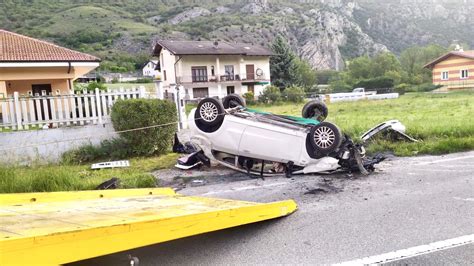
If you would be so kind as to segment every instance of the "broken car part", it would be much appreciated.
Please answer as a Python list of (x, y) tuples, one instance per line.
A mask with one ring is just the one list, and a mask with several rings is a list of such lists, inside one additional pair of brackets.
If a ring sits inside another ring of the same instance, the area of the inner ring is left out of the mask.
[(128, 167), (130, 166), (130, 162), (127, 160), (120, 160), (122, 161), (118, 161), (104, 162), (92, 164), (91, 167), (92, 170), (108, 168), (121, 168)]
[(396, 120), (391, 120), (381, 123), (364, 133), (361, 137), (362, 141), (366, 142), (373, 139), (377, 136), (381, 136), (390, 138), (392, 140), (405, 140), (415, 142), (419, 141), (405, 134), (406, 128), (400, 121)]
[(98, 185), (95, 189), (98, 190), (111, 189), (115, 189), (119, 188), (120, 184), (120, 179), (115, 177), (112, 178)]

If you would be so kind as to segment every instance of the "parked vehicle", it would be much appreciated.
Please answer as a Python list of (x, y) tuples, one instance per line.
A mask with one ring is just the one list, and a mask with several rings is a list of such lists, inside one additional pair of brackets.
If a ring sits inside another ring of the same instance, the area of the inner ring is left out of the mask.
[(373, 165), (366, 170), (362, 158), (365, 153), (364, 148), (353, 143), (335, 124), (324, 121), (328, 114), (328, 109), (324, 103), (317, 100), (308, 102), (302, 109), (302, 117), (278, 115), (251, 109), (246, 107), (244, 99), (237, 95), (229, 95), (222, 100), (211, 98), (205, 98), (191, 111), (189, 124), (192, 132), (192, 141), (202, 149), (206, 155), (223, 165), (239, 171), (260, 175), (269, 175), (283, 172), (287, 175), (321, 172), (328, 172), (340, 169), (354, 170), (354, 166), (365, 174), (369, 170), (373, 170)]

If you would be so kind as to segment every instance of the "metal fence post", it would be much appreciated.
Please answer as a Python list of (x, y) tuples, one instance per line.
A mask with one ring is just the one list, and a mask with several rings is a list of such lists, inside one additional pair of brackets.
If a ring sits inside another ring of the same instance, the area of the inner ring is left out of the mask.
[(14, 104), (15, 116), (17, 125), (17, 129), (19, 130), (23, 129), (22, 124), (21, 111), (19, 99), (19, 92), (14, 91)]

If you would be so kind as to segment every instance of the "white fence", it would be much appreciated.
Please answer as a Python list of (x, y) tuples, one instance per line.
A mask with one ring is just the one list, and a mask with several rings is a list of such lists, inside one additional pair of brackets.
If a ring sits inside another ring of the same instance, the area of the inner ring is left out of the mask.
[(103, 123), (104, 118), (109, 118), (111, 108), (116, 101), (121, 99), (144, 98), (148, 96), (143, 86), (139, 88), (101, 91), (97, 89), (93, 92), (87, 92), (65, 95), (48, 95), (20, 96), (18, 92), (14, 93), (13, 97), (0, 99), (0, 113), (1, 111), (0, 131), (6, 129), (19, 130), (45, 126), (52, 127), (56, 127), (74, 125), (97, 124)]
[(325, 101), (334, 102), (352, 101), (365, 100), (371, 100), (390, 99), (395, 99), (399, 97), (398, 93), (374, 94), (367, 95), (369, 94), (362, 92), (352, 92), (350, 93), (341, 93), (329, 94), (325, 95)]

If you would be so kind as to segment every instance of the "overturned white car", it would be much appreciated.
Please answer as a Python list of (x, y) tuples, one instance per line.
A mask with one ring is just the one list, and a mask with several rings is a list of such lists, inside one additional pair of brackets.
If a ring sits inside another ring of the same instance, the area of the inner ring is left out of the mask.
[(189, 115), (189, 123), (192, 135), (191, 139), (204, 153), (208, 157), (227, 167), (251, 174), (264, 176), (284, 173), (288, 176), (295, 174), (330, 172), (341, 169), (361, 172), (365, 174), (373, 169), (373, 164), (381, 160), (363, 160), (365, 149), (353, 143), (347, 136), (343, 135), (337, 126), (329, 122), (324, 121), (328, 113), (326, 105), (319, 101), (310, 101), (303, 108), (301, 117), (278, 115), (246, 108), (244, 99), (237, 95), (228, 95), (221, 101), (214, 98), (204, 98)]

